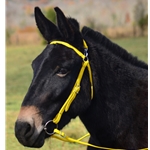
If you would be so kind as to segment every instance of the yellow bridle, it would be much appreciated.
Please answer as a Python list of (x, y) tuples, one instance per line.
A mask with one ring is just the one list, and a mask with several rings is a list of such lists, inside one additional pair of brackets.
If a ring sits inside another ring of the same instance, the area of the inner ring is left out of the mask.
[[(72, 90), (68, 98), (64, 104), (61, 108), (58, 113), (53, 120), (53, 123), (58, 124), (59, 120), (60, 122), (61, 117), (65, 110), (65, 112), (67, 112), (71, 104), (80, 90), (80, 86), (81, 80), (83, 76), (85, 68), (87, 67), (88, 69), (90, 82), (91, 84), (91, 100), (93, 97), (93, 87), (92, 74), (91, 69), (88, 58), (83, 54), (76, 48), (68, 43), (61, 41), (53, 41), (49, 44), (60, 44), (65, 46), (75, 51), (83, 60), (82, 66), (76, 81)], [(88, 49), (87, 45), (85, 41), (83, 41), (84, 47), (86, 49)]]
[[(65, 110), (66, 113), (68, 111), (71, 104), (76, 97), (80, 90), (80, 85), (84, 72), (84, 71), (87, 66), (89, 74), (89, 78), (91, 85), (91, 99), (93, 99), (93, 86), (92, 73), (91, 68), (89, 63), (88, 54), (87, 49), (88, 51), (88, 47), (85, 41), (83, 39), (83, 44), (85, 51), (85, 55), (81, 53), (78, 49), (66, 42), (62, 41), (53, 41), (49, 44), (59, 44), (67, 47), (75, 51), (83, 60), (81, 69), (75, 83), (73, 88), (69, 96), (66, 101), (61, 108), (58, 113), (53, 120), (50, 120), (45, 124), (44, 129), (47, 134), (51, 135), (51, 137), (56, 138), (63, 141), (67, 142), (76, 143), (88, 146), (95, 147), (95, 148), (109, 150), (107, 149), (116, 150), (124, 150), (122, 149), (116, 149), (104, 147), (100, 147), (100, 146), (93, 145), (89, 143), (81, 141), (83, 139), (88, 136), (90, 136), (90, 134), (88, 133), (82, 137), (78, 139), (77, 140), (69, 137), (63, 132), (57, 129), (58, 124)], [(56, 128), (54, 129), (53, 133), (49, 133), (47, 130), (47, 125), (52, 122), (55, 124), (56, 124)], [(139, 149), (142, 150), (146, 150), (149, 148), (142, 148), (144, 149)], [(60, 136), (57, 136), (58, 135)]]

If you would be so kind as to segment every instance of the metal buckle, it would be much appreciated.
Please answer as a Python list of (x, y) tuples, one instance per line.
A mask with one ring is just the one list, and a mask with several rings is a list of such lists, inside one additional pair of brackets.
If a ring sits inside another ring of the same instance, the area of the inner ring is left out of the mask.
[[(53, 123), (54, 125), (53, 120), (49, 120), (49, 121), (45, 123), (44, 128), (45, 132), (49, 135), (53, 135), (55, 133), (53, 132), (48, 132), (47, 130), (47, 126), (49, 123)], [(58, 124), (54, 124), (56, 125), (56, 129), (58, 129)]]
[(88, 49), (85, 48), (84, 50), (84, 54), (87, 58), (88, 56)]
[(89, 60), (88, 55), (88, 49), (85, 48), (84, 51), (85, 58), (82, 60), (86, 61)]

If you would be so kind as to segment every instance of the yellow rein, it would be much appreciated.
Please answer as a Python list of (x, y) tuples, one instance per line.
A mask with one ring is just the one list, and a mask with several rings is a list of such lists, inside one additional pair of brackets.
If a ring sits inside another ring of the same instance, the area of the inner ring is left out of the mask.
[[(56, 138), (63, 141), (67, 142), (76, 143), (88, 146), (95, 147), (95, 148), (109, 150), (107, 149), (112, 149), (114, 148), (109, 148), (97, 146), (91, 144), (86, 142), (80, 141), (90, 135), (89, 133), (88, 133), (82, 137), (78, 139), (77, 140), (69, 137), (63, 132), (57, 129), (58, 125), (59, 122), (61, 118), (64, 111), (67, 112), (71, 104), (80, 90), (80, 85), (84, 72), (85, 68), (87, 67), (88, 69), (90, 82), (91, 84), (91, 99), (93, 99), (93, 86), (92, 73), (88, 58), (88, 52), (87, 54), (88, 47), (85, 41), (83, 39), (83, 44), (85, 49), (86, 55), (82, 54), (78, 49), (68, 43), (61, 41), (53, 41), (49, 44), (60, 44), (65, 46), (75, 51), (83, 60), (81, 69), (75, 83), (73, 88), (69, 96), (66, 101), (61, 108), (58, 113), (53, 120), (49, 120), (45, 125), (44, 129), (47, 134), (51, 135), (52, 138)], [(52, 122), (55, 124), (56, 124), (56, 128), (54, 129), (53, 133), (49, 133), (46, 126)], [(149, 148), (142, 148), (144, 149), (139, 149), (142, 150), (146, 150)], [(120, 149), (114, 149), (117, 150), (122, 150)]]

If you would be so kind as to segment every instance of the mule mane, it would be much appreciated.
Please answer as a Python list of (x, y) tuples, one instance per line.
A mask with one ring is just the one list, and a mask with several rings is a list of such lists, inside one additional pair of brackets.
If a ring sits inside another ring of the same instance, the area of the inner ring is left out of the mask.
[(87, 27), (83, 27), (82, 32), (83, 36), (84, 36), (92, 41), (93, 44), (94, 42), (94, 45), (100, 45), (104, 47), (112, 53), (118, 57), (119, 57), (123, 60), (137, 67), (143, 68), (144, 69), (148, 69), (148, 65), (147, 64), (143, 62), (138, 60), (137, 57), (135, 57), (133, 56), (124, 49), (116, 44), (110, 41), (110, 40), (100, 33), (93, 30)]

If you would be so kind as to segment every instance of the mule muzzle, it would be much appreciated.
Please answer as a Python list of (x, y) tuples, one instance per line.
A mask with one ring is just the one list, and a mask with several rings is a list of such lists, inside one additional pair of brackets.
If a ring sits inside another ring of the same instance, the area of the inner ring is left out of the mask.
[(19, 142), (23, 145), (29, 147), (35, 147), (39, 148), (39, 147), (43, 146), (45, 137), (45, 132), (43, 131), (41, 131), (41, 133), (38, 132), (34, 125), (29, 123), (30, 122), (23, 122), (18, 120), (17, 122), (16, 120), (15, 127), (15, 135)]
[(15, 135), (19, 142), (23, 145), (29, 147), (35, 147), (39, 148), (39, 147), (43, 146), (45, 138), (45, 131), (42, 129), (44, 128), (42, 124), (42, 119), (38, 112), (37, 108), (33, 107), (29, 106), (31, 107), (22, 107), (19, 114), (18, 118), (15, 124)]

